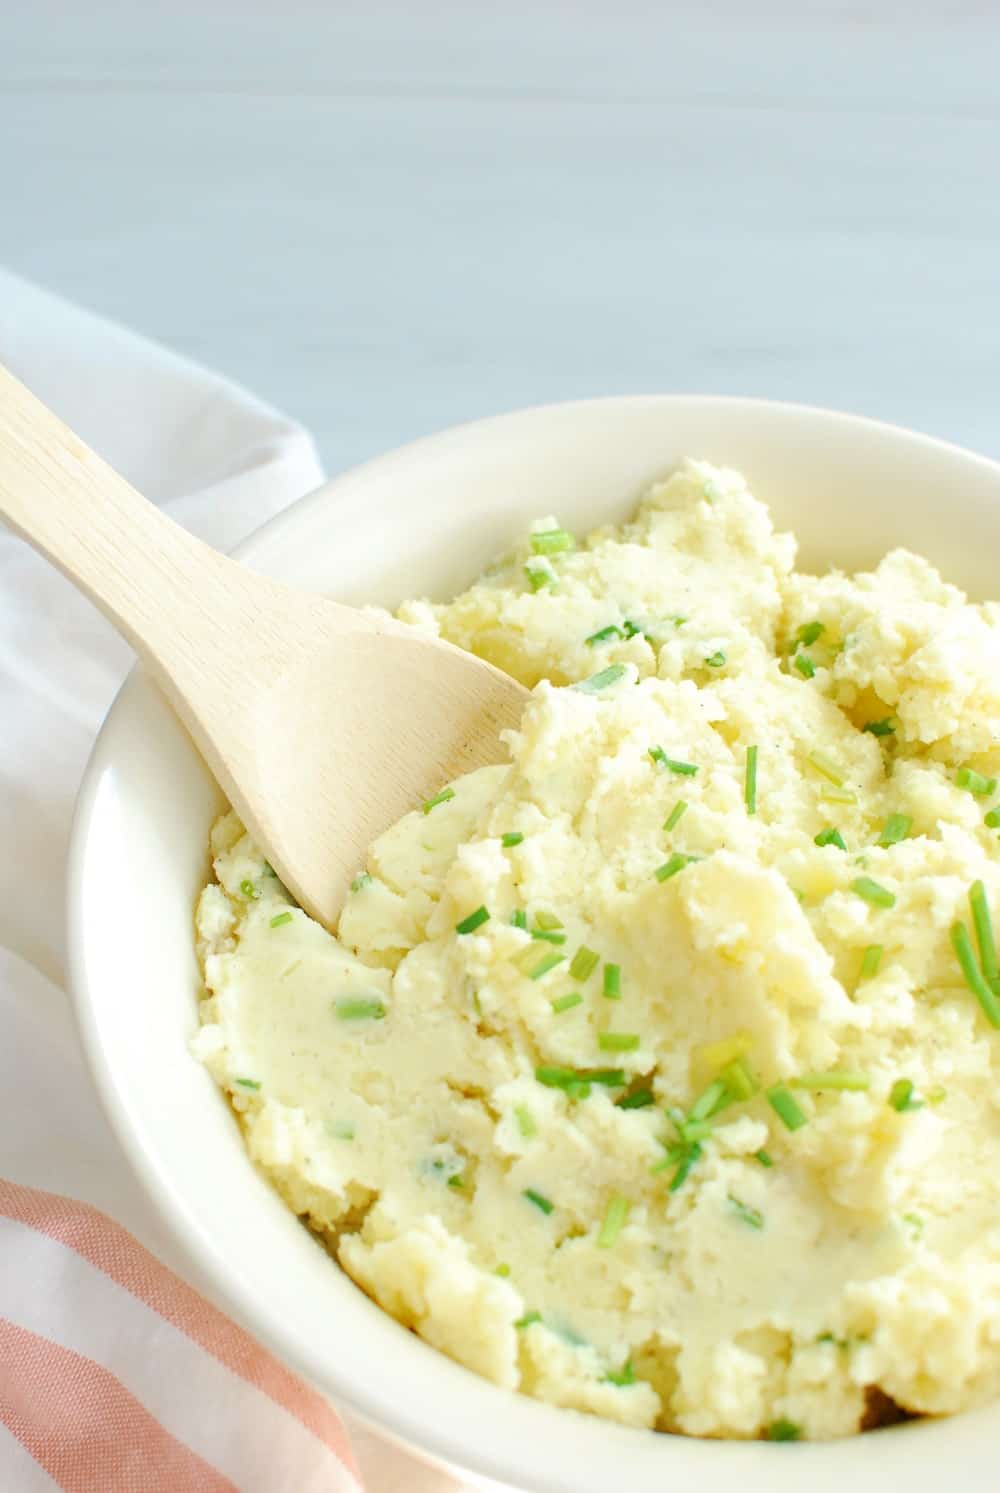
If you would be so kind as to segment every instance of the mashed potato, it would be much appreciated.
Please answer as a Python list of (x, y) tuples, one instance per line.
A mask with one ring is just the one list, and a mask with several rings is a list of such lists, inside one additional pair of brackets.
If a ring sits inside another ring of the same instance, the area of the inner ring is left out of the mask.
[(1000, 1019), (995, 959), (982, 909), (1000, 907), (997, 794), (1000, 753), (1000, 612), (971, 604), (920, 558), (897, 550), (868, 575), (794, 573), (794, 548), (735, 473), (692, 462), (647, 494), (631, 524), (574, 541), (546, 517), (519, 548), (450, 605), (408, 604), (401, 615), (489, 659), (535, 689), (505, 765), (470, 773), (377, 840), (332, 937), (294, 905), (232, 814), (213, 830), (216, 881), (202, 893), (197, 922), (206, 986), (197, 1051), (234, 1102), (253, 1158), (371, 1297), (430, 1343), (500, 1385), (633, 1425), (702, 1436), (841, 1437), (892, 1407), (937, 1415), (978, 1403), (1000, 1389)]

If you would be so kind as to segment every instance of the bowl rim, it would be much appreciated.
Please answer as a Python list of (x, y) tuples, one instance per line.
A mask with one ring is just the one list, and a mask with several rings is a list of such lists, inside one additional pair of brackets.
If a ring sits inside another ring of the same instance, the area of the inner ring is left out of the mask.
[[(315, 1382), (305, 1349), (261, 1319), (256, 1301), (219, 1270), (215, 1256), (179, 1210), (137, 1133), (102, 1045), (90, 978), (86, 928), (81, 891), (88, 841), (94, 821), (99, 785), (115, 723), (129, 708), (131, 691), (143, 665), (135, 662), (116, 693), (93, 743), (77, 794), (68, 847), (65, 897), (68, 986), (80, 1042), (100, 1105), (135, 1177), (206, 1293), (262, 1343), (304, 1377)], [(257, 555), (319, 507), (335, 501), (361, 479), (387, 475), (429, 451), (501, 431), (507, 425), (600, 408), (646, 405), (668, 411), (696, 405), (733, 413), (769, 412), (827, 422), (832, 429), (867, 432), (979, 466), (1000, 485), (1000, 462), (952, 442), (893, 423), (825, 406), (744, 396), (646, 393), (544, 403), (467, 421), (418, 438), (342, 471), (297, 499), (249, 533), (230, 552), (235, 559), (253, 563)], [(413, 1454), (489, 1485), (560, 1492), (569, 1485), (552, 1476), (539, 1483), (534, 1449), (505, 1446), (502, 1459), (475, 1430), (456, 1431), (445, 1415), (432, 1424), (408, 1415), (406, 1406), (390, 1405), (375, 1387), (351, 1376), (346, 1355), (329, 1368), (323, 1391), (382, 1436)], [(859, 1441), (811, 1442), (796, 1448), (794, 1478), (786, 1483), (779, 1469), (789, 1451), (759, 1443), (664, 1436), (646, 1432), (684, 1449), (699, 1466), (675, 1469), (685, 1478), (683, 1493), (700, 1486), (705, 1475), (725, 1476), (727, 1461), (739, 1447), (757, 1446), (769, 1459), (768, 1486), (778, 1493), (797, 1486), (812, 1457)], [(936, 1421), (929, 1419), (863, 1437), (865, 1443), (931, 1432)], [(542, 1413), (536, 1430), (544, 1435), (545, 1419), (558, 1408), (517, 1394), (526, 1418)], [(596, 1424), (633, 1436), (638, 1433), (599, 1419)], [(494, 1394), (510, 1395), (482, 1380)], [(670, 1493), (682, 1493), (682, 1485), (674, 1482)], [(667, 1464), (662, 1477), (672, 1477)]]

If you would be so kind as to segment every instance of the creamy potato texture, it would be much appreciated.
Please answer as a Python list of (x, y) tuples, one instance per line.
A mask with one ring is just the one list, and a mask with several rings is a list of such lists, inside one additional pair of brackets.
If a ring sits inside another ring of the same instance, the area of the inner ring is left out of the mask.
[(476, 771), (403, 819), (374, 844), (333, 937), (296, 909), (232, 814), (213, 831), (216, 880), (202, 895), (197, 922), (206, 985), (197, 1050), (236, 1106), (251, 1155), (367, 1293), (430, 1343), (502, 1386), (635, 1425), (710, 1437), (837, 1437), (857, 1430), (874, 1405), (936, 1415), (976, 1404), (1000, 1388), (1000, 1129), (996, 973), (984, 918), (977, 941), (969, 890), (1000, 915), (1000, 845), (992, 808), (1000, 765), (1000, 612), (970, 603), (920, 558), (896, 550), (869, 574), (796, 574), (793, 548), (737, 474), (692, 461), (645, 496), (632, 523), (575, 541), (545, 517), (517, 550), (450, 605), (410, 604), (401, 615), (491, 660), (535, 689), (505, 765)]

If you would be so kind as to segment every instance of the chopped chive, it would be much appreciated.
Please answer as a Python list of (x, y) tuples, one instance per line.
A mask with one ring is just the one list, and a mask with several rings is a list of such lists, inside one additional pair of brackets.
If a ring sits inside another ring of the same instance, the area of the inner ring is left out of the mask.
[(250, 1078), (241, 1077), (234, 1080), (236, 1084), (248, 1090), (255, 1091), (261, 1089), (261, 1082)]
[(936, 1085), (927, 1092), (928, 1102), (935, 1106), (941, 1104), (947, 1097), (947, 1091), (942, 1085)]
[(913, 822), (911, 816), (897, 813), (889, 814), (889, 816), (877, 842), (882, 848), (888, 848), (904, 840), (909, 834)]
[(673, 852), (667, 861), (655, 870), (654, 875), (657, 881), (661, 883), (670, 879), (697, 858), (678, 852)]
[(571, 978), (582, 982), (590, 977), (599, 962), (599, 955), (584, 944), (575, 953), (569, 967), (569, 974)]
[(806, 648), (813, 645), (825, 631), (825, 624), (818, 620), (814, 620), (800, 626), (796, 634), (797, 642)]
[(758, 745), (752, 745), (747, 748), (746, 754), (744, 784), (744, 795), (746, 810), (749, 815), (755, 815), (757, 806), (757, 785)]
[(523, 1329), (542, 1321), (541, 1314), (537, 1311), (529, 1311), (516, 1321), (513, 1324), (516, 1329)]
[(546, 587), (554, 586), (556, 582), (556, 577), (552, 567), (548, 560), (543, 559), (532, 562), (526, 562), (524, 568), (526, 577), (533, 592), (537, 592)]
[(549, 931), (562, 929), (564, 926), (561, 920), (554, 914), (545, 910), (540, 910), (536, 912), (535, 921), (538, 928)]
[(598, 1046), (601, 1051), (616, 1052), (634, 1051), (639, 1048), (641, 1040), (639, 1033), (622, 1033), (609, 1031), (598, 1034)]
[(516, 1104), (513, 1111), (521, 1137), (529, 1139), (537, 1135), (537, 1126), (533, 1114), (525, 1104)]
[(589, 1081), (582, 1079), (578, 1079), (566, 1085), (565, 1092), (568, 1098), (574, 1101), (581, 1101), (586, 1099), (589, 1095), (591, 1091), (591, 1086)]
[(361, 872), (351, 883), (351, 892), (357, 893), (372, 883), (373, 878), (368, 872)]
[(984, 823), (991, 828), (996, 828), (1000, 827), (1000, 806), (987, 812), (984, 817)]
[(716, 1079), (709, 1085), (695, 1101), (690, 1110), (690, 1119), (696, 1121), (707, 1118), (715, 1111), (715, 1107), (727, 1096), (727, 1086), (721, 1079)]
[(669, 1184), (669, 1192), (676, 1192), (687, 1179), (693, 1167), (702, 1154), (700, 1144), (696, 1142), (686, 1148), (673, 1175)]
[(871, 905), (886, 908), (894, 907), (897, 899), (893, 893), (869, 877), (863, 876), (854, 879), (851, 884), (851, 890), (860, 897)]
[(648, 749), (648, 754), (654, 763), (680, 775), (693, 776), (698, 773), (698, 766), (681, 760), (673, 759), (667, 755), (661, 747), (653, 746)]
[(464, 1177), (460, 1174), (455, 1174), (447, 1179), (446, 1185), (453, 1190), (461, 1190), (465, 1187)]
[(424, 802), (422, 808), (422, 812), (426, 815), (430, 813), (433, 809), (442, 803), (452, 800), (455, 796), (455, 788), (448, 786), (436, 795)]
[(769, 1104), (789, 1131), (796, 1131), (807, 1123), (807, 1116), (786, 1086), (779, 1084), (768, 1090), (766, 1096)]
[(617, 1107), (626, 1110), (640, 1109), (652, 1106), (655, 1102), (653, 1092), (648, 1089), (639, 1089), (630, 1094), (626, 1094), (616, 1101)]
[(816, 751), (812, 751), (807, 754), (807, 760), (810, 765), (833, 785), (843, 788), (844, 780), (838, 766), (822, 753)]
[(705, 658), (704, 663), (711, 668), (720, 668), (724, 666), (726, 662), (726, 654), (720, 650), (716, 650), (713, 654)]
[(969, 792), (975, 796), (987, 796), (992, 794), (997, 786), (997, 779), (993, 777), (988, 778), (968, 767), (961, 767), (957, 772), (955, 778), (956, 786)]
[(529, 536), (532, 549), (535, 555), (549, 555), (572, 550), (575, 546), (574, 538), (567, 530), (559, 528), (549, 530), (535, 531)]
[(870, 1074), (843, 1070), (832, 1070), (827, 1072), (813, 1072), (800, 1075), (792, 1080), (794, 1087), (813, 1090), (863, 1091), (869, 1089), (871, 1082)]
[(620, 965), (613, 963), (605, 963), (603, 970), (603, 996), (608, 999), (619, 999), (621, 994), (621, 970)]
[(914, 1083), (905, 1077), (895, 1081), (890, 1091), (889, 1102), (892, 1108), (901, 1113), (918, 1109), (922, 1107), (922, 1101), (914, 1096)]
[(845, 787), (840, 787), (825, 783), (819, 786), (822, 797), (832, 802), (852, 804), (857, 803), (857, 794), (852, 790)]
[(628, 1358), (620, 1371), (611, 1371), (604, 1376), (605, 1381), (619, 1387), (629, 1387), (637, 1381), (631, 1358)]
[(336, 1001), (335, 1007), (338, 1018), (342, 1020), (382, 1020), (386, 1014), (384, 1002), (377, 998), (368, 999), (364, 998), (349, 998)]
[(755, 1158), (761, 1165), (767, 1169), (773, 1168), (774, 1164), (773, 1159), (767, 1151), (762, 1148), (755, 1153)]
[(882, 945), (871, 945), (866, 947), (863, 954), (860, 971), (860, 979), (865, 980), (873, 977), (878, 973), (884, 949)]
[(630, 639), (638, 635), (644, 635), (642, 627), (629, 618), (625, 618), (622, 625), (625, 638)]
[(548, 1215), (552, 1213), (554, 1209), (554, 1205), (547, 1197), (533, 1189), (528, 1188), (522, 1190), (522, 1196), (545, 1214)]
[(586, 645), (593, 647), (612, 638), (623, 639), (626, 635), (617, 625), (611, 624), (600, 629), (585, 639)]
[(535, 980), (542, 978), (564, 960), (565, 955), (553, 952), (545, 955), (534, 967), (527, 971), (529, 978)]
[(291, 912), (286, 910), (277, 914), (270, 919), (270, 928), (276, 928), (292, 922), (293, 916)]
[(621, 1196), (614, 1196), (609, 1203), (596, 1242), (598, 1248), (608, 1249), (614, 1246), (626, 1221), (630, 1208), (629, 1200)]
[(815, 675), (815, 666), (810, 658), (806, 654), (798, 653), (793, 660), (795, 669), (805, 678), (812, 679)]
[(609, 1087), (623, 1087), (628, 1083), (623, 1069), (595, 1069), (593, 1070), (584, 1070), (580, 1076), (594, 1083)]
[(998, 963), (991, 918), (983, 882), (977, 879), (972, 885), (969, 892), (969, 900), (979, 952), (979, 960), (984, 978), (992, 985), (1000, 973)]
[(834, 845), (843, 851), (847, 849), (846, 845), (838, 829), (834, 827), (824, 829), (814, 837), (814, 844), (821, 848), (830, 845)]
[(877, 737), (883, 737), (895, 733), (896, 727), (892, 716), (880, 719), (868, 721), (863, 725), (862, 730)]
[(551, 1001), (551, 1006), (554, 1014), (561, 1014), (582, 1004), (584, 999), (579, 991), (572, 991)]
[(967, 984), (976, 997), (988, 1021), (995, 1027), (1000, 1027), (1000, 1002), (983, 977), (975, 958), (967, 929), (963, 923), (956, 922), (951, 927), (950, 934), (952, 945)]
[(579, 1081), (581, 1076), (576, 1070), (562, 1067), (542, 1065), (534, 1069), (535, 1080), (547, 1087), (566, 1089), (571, 1084)]
[(512, 848), (519, 845), (523, 842), (524, 836), (522, 832), (505, 832), (501, 838), (501, 843), (504, 848)]
[(527, 931), (527, 912), (523, 909), (516, 909), (511, 913), (510, 925)]
[(680, 800), (674, 807), (663, 825), (663, 830), (668, 832), (674, 829), (688, 807), (686, 801)]
[(489, 920), (490, 915), (485, 906), (482, 905), (454, 926), (457, 934), (462, 935), (473, 932)]
[(356, 1131), (354, 1125), (349, 1122), (343, 1121), (336, 1121), (331, 1127), (332, 1133), (334, 1137), (342, 1140), (349, 1141), (354, 1139), (356, 1135)]
[(619, 681), (626, 673), (626, 667), (621, 664), (613, 664), (607, 668), (571, 686), (578, 691), (592, 693), (600, 691)]
[(745, 1057), (741, 1055), (735, 1058), (723, 1067), (719, 1076), (727, 1091), (736, 1102), (743, 1102), (752, 1097), (759, 1090), (759, 1085), (748, 1064)]
[(758, 1231), (763, 1230), (764, 1224), (763, 1213), (730, 1194), (726, 1197), (728, 1202), (742, 1221), (750, 1227)]
[(544, 929), (537, 928), (530, 930), (530, 937), (536, 941), (544, 941), (554, 945), (565, 945), (568, 936), (565, 933)]
[(776, 1442), (789, 1442), (798, 1441), (802, 1434), (801, 1427), (786, 1418), (780, 1418), (769, 1425), (765, 1434), (768, 1440)]
[(259, 900), (261, 896), (261, 892), (260, 888), (256, 886), (252, 880), (246, 878), (241, 881), (239, 888), (243, 896), (250, 900)]
[(504, 1278), (508, 1278), (511, 1273), (511, 1266), (507, 1263), (500, 1263), (495, 1267), (494, 1274), (499, 1277)]

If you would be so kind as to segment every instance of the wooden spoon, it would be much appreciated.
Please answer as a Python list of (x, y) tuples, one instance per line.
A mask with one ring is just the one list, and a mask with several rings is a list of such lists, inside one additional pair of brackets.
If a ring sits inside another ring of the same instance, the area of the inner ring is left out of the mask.
[(502, 672), (449, 644), (424, 637), (402, 623), (300, 592), (253, 573), (194, 538), (144, 499), (13, 377), (0, 367), (0, 516), (55, 564), (100, 608), (136, 651), (177, 712), (226, 795), (287, 887), (309, 913), (331, 926), (371, 841), (398, 818), (439, 791), (453, 776), (504, 758), (498, 732), (518, 723), (528, 692)]

